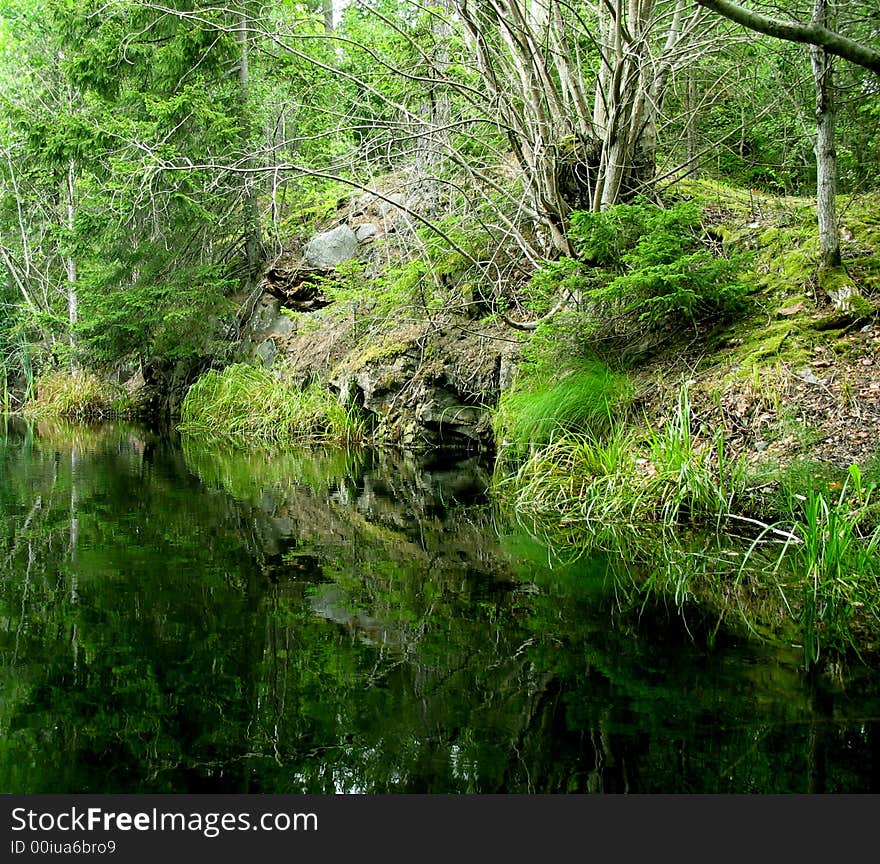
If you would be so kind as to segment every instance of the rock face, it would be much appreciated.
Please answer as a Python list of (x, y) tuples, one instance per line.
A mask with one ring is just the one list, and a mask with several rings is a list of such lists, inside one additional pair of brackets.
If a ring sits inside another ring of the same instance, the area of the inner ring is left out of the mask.
[(333, 305), (308, 316), (308, 321), (286, 333), (289, 319), (278, 314), (277, 300), (264, 295), (241, 344), (242, 358), (270, 366), (280, 375), (303, 385), (316, 378), (336, 394), (341, 403), (359, 408), (372, 428), (374, 442), (416, 452), (443, 447), (483, 453), (494, 449), (491, 416), (501, 392), (510, 386), (518, 363), (520, 344), (503, 325), (476, 325), (448, 314), (430, 321), (390, 324), (364, 338), (358, 319), (347, 310)]
[(304, 249), (304, 259), (307, 266), (320, 270), (328, 270), (355, 257), (358, 247), (358, 240), (354, 231), (346, 223), (328, 231), (315, 235), (306, 245)]
[(377, 266), (376, 249), (394, 241), (395, 234), (407, 223), (410, 208), (425, 212), (435, 206), (432, 188), (364, 195), (336, 214), (344, 223), (315, 235), (302, 247), (287, 247), (265, 270), (258, 295), (242, 324), (239, 359), (268, 365), (279, 375), (303, 384), (316, 379), (336, 393), (341, 404), (358, 406), (373, 429), (375, 442), (414, 451), (453, 446), (471, 451), (491, 450), (494, 444), (490, 418), (501, 392), (511, 386), (521, 347), (518, 334), (499, 324), (490, 324), (445, 312), (420, 315), (409, 308), (401, 321), (390, 312), (386, 321), (369, 316), (369, 299), (351, 304), (333, 302), (333, 293), (326, 289), (336, 266), (359, 257), (364, 262), (366, 280)]
[(386, 343), (363, 353), (350, 352), (336, 368), (330, 380), (341, 401), (358, 405), (374, 422), (377, 440), (415, 451), (443, 447), (458, 447), (470, 450), (490, 450), (493, 445), (491, 422), (492, 411), (518, 356), (519, 344), (485, 333), (471, 334), (450, 318), (443, 326), (425, 324), (415, 330), (402, 327), (388, 336)]
[(293, 321), (281, 311), (282, 305), (278, 299), (268, 294), (264, 294), (255, 305), (239, 347), (240, 359), (259, 363), (271, 368), (279, 350), (279, 346), (284, 346), (286, 338), (294, 336), (295, 328)]

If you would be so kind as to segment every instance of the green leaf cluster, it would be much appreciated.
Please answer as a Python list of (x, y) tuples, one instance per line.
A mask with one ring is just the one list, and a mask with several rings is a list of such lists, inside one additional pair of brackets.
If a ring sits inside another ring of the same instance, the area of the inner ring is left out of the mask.
[(695, 203), (685, 201), (663, 208), (642, 199), (630, 204), (616, 205), (601, 213), (578, 211), (572, 214), (571, 237), (582, 261), (593, 267), (583, 299), (608, 312), (633, 318), (655, 329), (669, 323), (685, 321), (695, 324), (730, 318), (743, 310), (748, 287), (740, 275), (742, 259), (728, 258), (709, 248), (701, 223), (701, 212)]

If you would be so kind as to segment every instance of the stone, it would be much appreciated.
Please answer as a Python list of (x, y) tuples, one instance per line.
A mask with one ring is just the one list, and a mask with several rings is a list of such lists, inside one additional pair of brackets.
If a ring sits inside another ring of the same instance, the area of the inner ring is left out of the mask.
[(386, 217), (398, 212), (401, 207), (406, 206), (406, 198), (403, 194), (395, 193), (387, 194), (384, 199), (379, 199), (378, 209), (381, 216)]
[(123, 385), (126, 392), (129, 396), (133, 396), (143, 390), (146, 386), (146, 382), (142, 370), (138, 369)]
[(795, 315), (804, 310), (805, 306), (803, 302), (799, 301), (788, 307), (778, 310), (777, 317), (790, 317)]
[(270, 367), (277, 353), (277, 348), (273, 339), (267, 339), (259, 344), (255, 350), (256, 357), (267, 367)]
[(366, 223), (357, 227), (355, 233), (357, 241), (362, 243), (372, 239), (378, 235), (379, 231), (377, 227), (371, 223)]
[(271, 321), (265, 331), (267, 335), (286, 335), (292, 333), (294, 329), (293, 322), (287, 315), (279, 314)]
[(805, 367), (794, 372), (794, 375), (798, 378), (806, 383), (814, 385), (823, 384), (822, 380), (815, 375), (809, 367)]
[(322, 270), (328, 270), (353, 258), (357, 252), (358, 240), (353, 230), (347, 225), (343, 224), (332, 230), (315, 235), (305, 246), (304, 255), (306, 264), (311, 267)]
[(253, 333), (258, 334), (265, 333), (280, 313), (280, 302), (276, 299), (264, 295), (260, 302), (254, 311), (249, 323), (250, 328)]

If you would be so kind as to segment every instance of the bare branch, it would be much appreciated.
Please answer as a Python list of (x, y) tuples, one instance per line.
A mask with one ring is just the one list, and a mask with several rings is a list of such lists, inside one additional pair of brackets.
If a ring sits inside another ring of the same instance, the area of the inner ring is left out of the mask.
[(860, 43), (841, 34), (814, 23), (804, 24), (782, 20), (750, 10), (728, 0), (695, 0), (698, 4), (749, 29), (783, 40), (820, 47), (829, 53), (840, 57), (880, 75), (880, 51)]

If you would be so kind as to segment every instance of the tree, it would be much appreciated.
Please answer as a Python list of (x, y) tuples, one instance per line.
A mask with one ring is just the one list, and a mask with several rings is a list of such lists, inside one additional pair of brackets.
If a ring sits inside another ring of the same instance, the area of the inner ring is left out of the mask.
[[(811, 63), (815, 93), (817, 189), (817, 216), (820, 238), (820, 280), (841, 264), (840, 242), (836, 208), (837, 174), (835, 139), (835, 102), (833, 84), (833, 57), (837, 56), (880, 75), (880, 52), (864, 42), (848, 37), (829, 27), (836, 5), (825, 0), (814, 0), (810, 24), (790, 22), (747, 9), (727, 0), (697, 0), (699, 5), (716, 12), (743, 26), (779, 39), (810, 45)], [(850, 305), (856, 290), (847, 280), (841, 286), (838, 280), (826, 279), (828, 292), (835, 304), (843, 308)]]
[(79, 256), (76, 225), (83, 191), (90, 169), (90, 155), (97, 149), (99, 134), (89, 118), (91, 109), (80, 86), (65, 74), (71, 50), (70, 35), (63, 21), (53, 14), (51, 6), (9, 3), (4, 7), (10, 49), (4, 55), (5, 67), (1, 72), (5, 122), (1, 131), (4, 160), (2, 174), (4, 241), (0, 253), (9, 283), (17, 287), (24, 304), (21, 310), (29, 329), (40, 329), (44, 343), (75, 370), (78, 364), (76, 336), (80, 301)]
[[(816, 137), (815, 150), (817, 166), (817, 213), (820, 242), (820, 269), (838, 267), (841, 263), (841, 256), (836, 204), (837, 180), (837, 169), (835, 143), (835, 110), (833, 86), (833, 57), (826, 48), (813, 44), (810, 50), (816, 101)], [(824, 29), (829, 17), (828, 0), (814, 0), (813, 22)]]
[(783, 20), (748, 9), (728, 0), (696, 0), (697, 4), (752, 30), (780, 39), (811, 45), (863, 67), (880, 76), (880, 51), (864, 43), (841, 34), (827, 27), (828, 20), (826, 16), (814, 14), (812, 21), (808, 24)]
[(657, 145), (657, 122), (671, 74), (708, 49), (694, 40), (701, 31), (702, 9), (688, 11), (685, 1), (640, 0), (574, 8), (556, 0), (461, 0), (458, 6), (476, 62), (529, 187), (533, 212), (549, 229), (553, 248), (564, 254), (572, 254), (566, 231), (568, 214), (574, 207), (602, 210), (648, 187), (654, 174)]
[[(228, 295), (242, 281), (256, 283), (260, 267), (261, 239), (256, 174), (250, 170), (262, 148), (259, 137), (263, 129), (251, 90), (247, 4), (232, 10), (208, 9), (199, 20), (125, 0), (99, 6), (88, 0), (60, 5), (50, 0), (24, 12), (8, 2), (3, 10), (20, 50), (4, 57), (3, 90), (7, 120), (3, 134), (4, 241), (2, 255), (9, 283), (17, 286), (32, 324), (44, 328), (57, 354), (68, 340), (70, 358), (87, 364), (141, 364), (172, 368), (182, 359), (188, 363), (209, 354)], [(194, 166), (209, 161), (220, 164), (222, 171), (209, 171)], [(13, 62), (20, 70), (21, 85), (11, 71)]]

